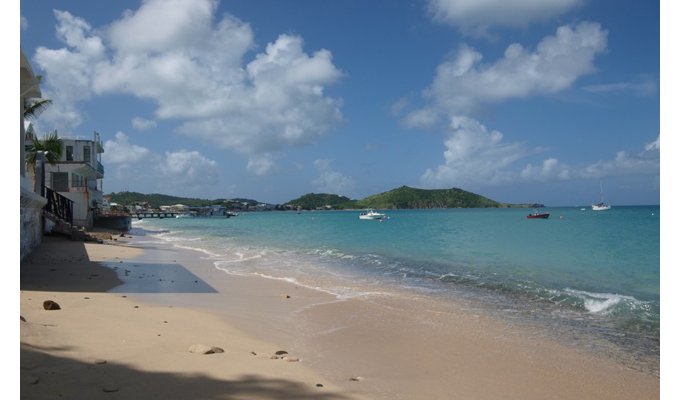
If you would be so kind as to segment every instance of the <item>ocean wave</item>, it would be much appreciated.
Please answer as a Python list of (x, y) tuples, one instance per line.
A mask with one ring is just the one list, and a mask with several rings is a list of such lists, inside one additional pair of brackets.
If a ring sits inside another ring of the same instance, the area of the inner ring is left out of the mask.
[(609, 293), (595, 293), (567, 288), (563, 291), (567, 294), (582, 301), (583, 306), (589, 313), (606, 315), (614, 311), (617, 306), (623, 306), (631, 310), (648, 308), (644, 301), (639, 300), (631, 296)]

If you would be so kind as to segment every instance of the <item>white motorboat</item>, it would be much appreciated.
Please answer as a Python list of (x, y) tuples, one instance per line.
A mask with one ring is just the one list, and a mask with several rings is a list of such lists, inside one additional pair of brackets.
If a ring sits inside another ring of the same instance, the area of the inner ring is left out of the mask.
[(375, 210), (370, 209), (363, 212), (359, 215), (359, 219), (366, 220), (383, 220), (388, 219), (387, 215), (383, 213), (376, 212)]

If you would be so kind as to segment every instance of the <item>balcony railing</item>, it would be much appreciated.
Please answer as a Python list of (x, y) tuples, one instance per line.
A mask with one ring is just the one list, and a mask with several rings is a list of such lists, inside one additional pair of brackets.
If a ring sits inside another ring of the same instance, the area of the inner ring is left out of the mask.
[(104, 166), (100, 163), (102, 162), (97, 161), (97, 172), (103, 176), (104, 174)]
[(44, 206), (45, 211), (49, 212), (72, 225), (73, 223), (73, 201), (45, 186), (45, 196), (48, 201), (45, 207)]

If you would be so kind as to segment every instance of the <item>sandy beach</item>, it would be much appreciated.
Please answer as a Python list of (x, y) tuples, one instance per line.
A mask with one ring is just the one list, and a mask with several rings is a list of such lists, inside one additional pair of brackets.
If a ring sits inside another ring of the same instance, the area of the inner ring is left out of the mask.
[[(195, 252), (167, 247), (136, 248), (134, 239), (128, 236), (103, 244), (76, 242), (57, 237), (46, 237), (42, 246), (21, 263), (20, 311), (21, 315), (21, 398), (122, 399), (151, 398), (186, 399), (658, 399), (660, 378), (655, 373), (634, 370), (613, 360), (561, 345), (533, 333), (453, 305), (443, 306), (422, 298), (389, 296), (367, 299), (340, 300), (331, 295), (281, 280), (229, 275), (218, 270)], [(45, 310), (44, 301), (56, 302), (60, 309)]]

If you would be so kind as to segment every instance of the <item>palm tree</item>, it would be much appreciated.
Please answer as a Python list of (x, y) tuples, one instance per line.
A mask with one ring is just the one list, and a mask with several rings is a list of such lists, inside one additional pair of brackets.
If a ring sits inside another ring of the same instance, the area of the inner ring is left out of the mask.
[(52, 104), (52, 100), (48, 99), (36, 98), (28, 99), (24, 106), (23, 118), (30, 121), (34, 120), (47, 108)]
[(51, 164), (54, 164), (60, 160), (62, 153), (62, 141), (56, 130), (55, 130), (50, 133), (45, 135), (43, 139), (41, 140), (36, 137), (34, 133), (29, 132), (31, 143), (26, 150), (26, 162), (35, 176), (35, 169), (39, 151), (40, 152), (44, 152), (45, 157), (45, 161)]

